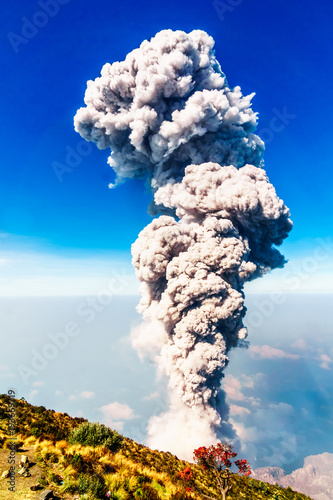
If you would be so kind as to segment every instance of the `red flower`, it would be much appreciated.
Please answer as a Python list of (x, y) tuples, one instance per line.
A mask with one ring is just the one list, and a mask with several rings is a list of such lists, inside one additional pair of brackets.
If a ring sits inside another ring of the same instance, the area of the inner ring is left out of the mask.
[(250, 475), (251, 474), (251, 470), (250, 466), (247, 461), (248, 460), (243, 459), (241, 460), (239, 460), (235, 461), (235, 465), (237, 466), (239, 470), (239, 474), (243, 474), (246, 476)]
[(190, 481), (193, 477), (193, 474), (191, 468), (188, 466), (177, 474), (177, 476), (178, 478), (186, 481)]

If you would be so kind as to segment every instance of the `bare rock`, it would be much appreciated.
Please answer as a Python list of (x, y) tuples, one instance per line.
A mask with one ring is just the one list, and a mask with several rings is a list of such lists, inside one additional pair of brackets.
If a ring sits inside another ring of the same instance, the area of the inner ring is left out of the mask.
[(47, 500), (52, 499), (54, 498), (54, 494), (52, 490), (48, 489), (47, 489), (40, 493), (39, 500)]
[(28, 456), (24, 455), (21, 456), (20, 464), (29, 464), (29, 460)]
[(9, 477), (10, 473), (9, 470), (6, 470), (2, 473), (1, 478), (1, 479), (5, 479)]
[(253, 477), (273, 484), (276, 482), (281, 486), (285, 488), (289, 486), (294, 490), (310, 496), (314, 500), (331, 500), (333, 497), (333, 454), (325, 452), (319, 455), (309, 456), (305, 458), (303, 467), (298, 469), (287, 475), (284, 470), (274, 467), (266, 467), (254, 470)]
[(252, 472), (252, 477), (259, 480), (272, 484), (276, 483), (280, 484), (280, 481), (284, 478), (286, 473), (285, 472), (282, 468), (276, 467), (264, 467), (256, 469)]
[(18, 470), (18, 474), (22, 475), (20, 476), (30, 477), (31, 475), (28, 469), (24, 466), (23, 466)]
[(30, 486), (30, 490), (34, 491), (38, 491), (41, 487), (42, 486), (38, 483), (35, 485)]

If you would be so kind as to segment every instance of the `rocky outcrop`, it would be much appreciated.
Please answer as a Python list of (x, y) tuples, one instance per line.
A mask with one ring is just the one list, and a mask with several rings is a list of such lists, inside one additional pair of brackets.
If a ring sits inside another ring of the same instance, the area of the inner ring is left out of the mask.
[(265, 467), (254, 470), (252, 475), (255, 479), (259, 479), (268, 483), (273, 484), (277, 483), (281, 486), (286, 487), (290, 486), (294, 490), (305, 494), (316, 500), (332, 500), (333, 496), (333, 453), (325, 453), (319, 455), (315, 455), (305, 458), (303, 468), (298, 469), (287, 475), (284, 470), (277, 467)]

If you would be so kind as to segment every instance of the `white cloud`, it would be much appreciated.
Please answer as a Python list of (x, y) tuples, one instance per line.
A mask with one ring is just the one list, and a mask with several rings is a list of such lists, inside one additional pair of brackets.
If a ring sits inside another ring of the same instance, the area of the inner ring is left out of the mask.
[(3, 379), (10, 378), (14, 378), (15, 376), (11, 371), (10, 373), (10, 368), (8, 366), (4, 365), (0, 365), (0, 377)]
[(252, 397), (245, 396), (242, 391), (243, 387), (249, 389), (249, 388), (253, 389), (255, 384), (255, 378), (259, 378), (263, 376), (260, 372), (253, 377), (250, 377), (245, 375), (241, 375), (237, 378), (229, 374), (224, 377), (223, 388), (229, 400), (247, 402), (254, 406), (260, 404), (260, 399)]
[(29, 402), (33, 402), (33, 401), (35, 397), (40, 392), (36, 389), (32, 389), (29, 394), (28, 393), (27, 399)]
[(282, 358), (291, 359), (295, 360), (300, 358), (301, 355), (288, 353), (280, 349), (278, 349), (268, 345), (261, 345), (263, 346), (255, 345), (251, 345), (249, 348), (250, 353), (253, 358), (262, 359), (269, 359)]
[(146, 357), (156, 362), (161, 354), (161, 350), (167, 341), (167, 336), (166, 331), (162, 323), (156, 320), (146, 320), (132, 328), (130, 336), (131, 337), (132, 347), (137, 351), (139, 356), (142, 360)]
[(230, 419), (230, 421), (235, 429), (238, 437), (240, 438), (242, 445), (242, 450), (243, 448), (247, 449), (248, 443), (255, 442), (257, 438), (257, 431), (256, 427), (254, 427), (246, 426), (239, 422)]
[(123, 431), (124, 421), (129, 420), (136, 418), (136, 417), (132, 408), (126, 404), (124, 404), (117, 402), (115, 402), (101, 407), (100, 410), (103, 415), (103, 420), (104, 424), (110, 427), (119, 431)]
[(282, 402), (278, 403), (270, 403), (268, 407), (272, 409), (274, 411), (279, 412), (280, 415), (291, 415), (295, 413), (294, 408), (290, 405), (286, 403)]
[(147, 401), (153, 400), (158, 398), (160, 395), (161, 394), (157, 391), (155, 392), (154, 392), (149, 395), (142, 398), (142, 400)]
[(76, 396), (72, 394), (71, 396), (70, 394), (69, 400), (73, 401), (79, 399), (89, 399), (95, 396), (95, 393), (93, 392), (87, 391), (83, 391), (78, 395)]
[(241, 385), (240, 380), (235, 377), (231, 375), (227, 375), (224, 380), (223, 387), (223, 388), (229, 399), (237, 401), (241, 401), (245, 399), (245, 396), (242, 394), (241, 389)]
[(304, 339), (299, 339), (290, 346), (293, 348), (299, 349), (304, 350), (305, 350), (309, 347)]
[(56, 390), (55, 393), (56, 396), (62, 396), (63, 395), (63, 391), (59, 390)]
[(46, 383), (41, 381), (36, 381), (31, 384), (35, 387), (40, 387), (44, 385)]
[(80, 397), (84, 398), (85, 399), (89, 399), (95, 396), (94, 392), (86, 391), (82, 391), (80, 395)]
[[(252, 377), (247, 376), (243, 374), (241, 377), (242, 382), (243, 386), (247, 387), (248, 388), (254, 388), (254, 381)], [(257, 374), (257, 376), (260, 375), (262, 374)]]
[(329, 356), (325, 354), (321, 354), (318, 359), (319, 359), (321, 368), (327, 370), (331, 370), (331, 365), (333, 362), (332, 358)]
[(251, 413), (250, 410), (242, 406), (234, 405), (236, 404), (231, 404), (230, 407), (230, 412), (231, 416), (235, 416), (240, 415), (249, 414)]

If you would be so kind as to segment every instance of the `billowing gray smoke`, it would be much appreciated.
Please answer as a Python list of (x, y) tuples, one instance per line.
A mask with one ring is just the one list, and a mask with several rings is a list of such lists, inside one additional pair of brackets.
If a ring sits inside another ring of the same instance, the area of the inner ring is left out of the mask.
[(264, 144), (255, 133), (257, 117), (250, 107), (252, 95), (244, 97), (239, 87), (231, 89), (214, 56), (214, 40), (203, 31), (195, 30), (188, 34), (178, 31), (164, 30), (126, 56), (125, 61), (104, 65), (100, 78), (88, 82), (85, 98), (86, 107), (79, 109), (75, 117), (75, 128), (85, 139), (96, 142), (99, 148), (111, 147), (109, 163), (117, 173), (119, 182), (128, 177), (148, 177), (154, 194), (153, 212), (168, 213), (153, 220), (140, 234), (132, 249), (133, 261), (141, 286), (142, 299), (139, 308), (146, 321), (133, 333), (133, 345), (141, 352), (148, 351), (161, 371), (169, 376), (170, 409), (165, 413), (151, 419), (148, 430), (148, 442), (151, 446), (172, 451), (186, 458), (191, 457), (194, 446), (212, 443), (221, 432), (224, 416), (220, 387), (224, 369), (228, 361), (228, 351), (248, 335), (242, 321), (245, 314), (243, 284), (285, 263), (284, 258), (273, 245), (280, 245), (292, 227), (288, 209), (277, 196), (263, 169)]

